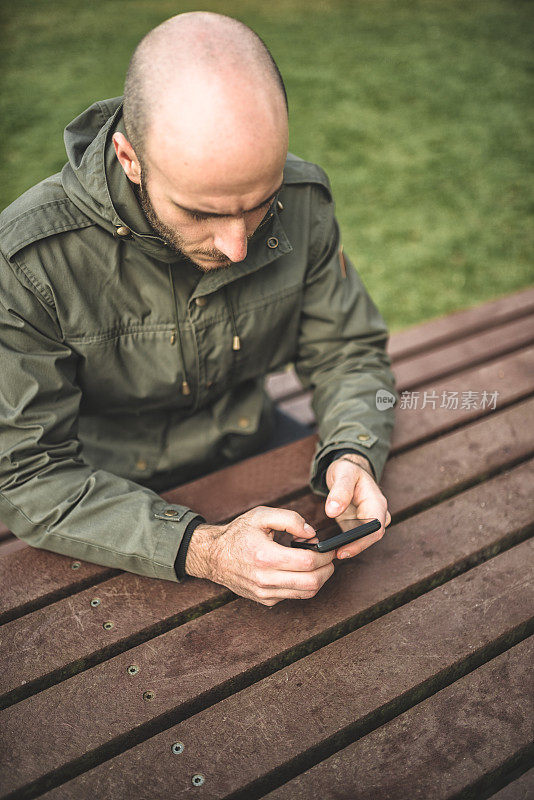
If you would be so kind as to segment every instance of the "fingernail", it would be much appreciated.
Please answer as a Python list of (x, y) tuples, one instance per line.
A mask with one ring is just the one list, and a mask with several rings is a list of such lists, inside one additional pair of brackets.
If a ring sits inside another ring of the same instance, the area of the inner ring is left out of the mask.
[(316, 533), (313, 527), (307, 523), (305, 523), (304, 526), (304, 530), (309, 533), (313, 535)]
[(341, 504), (336, 501), (328, 501), (327, 505), (327, 509), (330, 511), (335, 513), (341, 510)]

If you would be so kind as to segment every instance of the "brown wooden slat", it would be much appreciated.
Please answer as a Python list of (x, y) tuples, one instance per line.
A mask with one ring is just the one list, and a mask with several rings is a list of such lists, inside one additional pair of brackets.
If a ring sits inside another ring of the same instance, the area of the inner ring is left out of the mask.
[(534, 796), (534, 768), (532, 768), (500, 791), (491, 796), (491, 800), (531, 800)]
[(0, 558), (11, 553), (16, 552), (27, 547), (26, 543), (18, 539), (11, 534), (10, 537), (0, 542)]
[[(405, 468), (400, 471), (393, 467), (395, 457), (390, 460), (384, 473), (384, 491), (394, 512), (406, 509), (418, 502), (427, 502), (448, 487), (467, 483), (478, 475), (528, 456), (534, 445), (534, 428), (530, 421), (534, 416), (534, 400), (527, 400), (515, 407), (491, 414), (482, 420), (403, 455)], [(317, 437), (310, 437), (242, 462), (185, 485), (164, 495), (171, 501), (188, 505), (213, 522), (231, 518), (256, 505), (277, 505), (280, 495), (305, 490), (308, 484), (309, 468)], [(76, 592), (110, 574), (106, 568), (84, 563), (82, 568), (75, 572), (71, 570), (72, 559), (28, 547), (24, 550), (0, 559), (0, 622), (28, 612), (42, 604)], [(318, 498), (313, 508), (313, 524), (322, 525), (324, 518), (317, 508), (324, 502)], [(25, 578), (28, 574), (36, 575), (31, 582)], [(428, 469), (428, 463), (435, 465), (437, 469)]]
[[(0, 627), (0, 650), (4, 655), (0, 677), (0, 708), (41, 689), (40, 681), (55, 682), (112, 654), (138, 643), (137, 637), (142, 635), (146, 639), (186, 620), (193, 614), (229, 600), (233, 596), (226, 589), (207, 581), (190, 581), (180, 585), (123, 574)], [(503, 520), (509, 540), (534, 521), (534, 507), (531, 501), (531, 488), (534, 483), (534, 462), (530, 462), (466, 492), (452, 512), (440, 510), (439, 514), (452, 513), (455, 524), (482, 532), (468, 540), (474, 555), (484, 547), (496, 548), (503, 537)], [(405, 498), (400, 490), (396, 496), (397, 508), (391, 506), (393, 513), (403, 508), (402, 503), (410, 502), (414, 494), (412, 489), (411, 497)], [(396, 474), (403, 475), (407, 472), (400, 457)], [(291, 506), (304, 513), (309, 509), (300, 501)], [(104, 630), (103, 623), (120, 620), (111, 630)], [(495, 516), (494, 501), (499, 496), (499, 516)], [(391, 528), (387, 537), (397, 537), (396, 528)], [(96, 597), (100, 602), (97, 607), (91, 607), (91, 601)], [(419, 517), (413, 523), (416, 528), (422, 524)], [(58, 638), (62, 648), (57, 648)]]
[[(530, 347), (501, 358), (483, 366), (479, 366), (456, 375), (417, 387), (419, 394), (419, 401), (417, 411), (401, 408), (402, 399), (397, 405), (396, 424), (392, 445), (394, 448), (410, 446), (431, 436), (435, 436), (469, 420), (483, 416), (487, 411), (478, 408), (453, 410), (440, 407), (442, 392), (458, 391), (461, 405), (462, 392), (469, 391), (480, 393), (484, 390), (488, 392), (499, 391), (497, 408), (528, 396), (534, 389), (534, 348)], [(312, 427), (315, 421), (311, 403), (311, 395), (307, 394), (280, 403), (279, 407), (285, 413)], [(426, 408), (421, 408), (425, 390), (429, 393), (436, 392), (436, 409), (427, 402)], [(397, 388), (400, 393), (408, 389), (400, 383)]]
[[(534, 387), (534, 348), (527, 348), (512, 355), (499, 359), (492, 363), (431, 384), (426, 387), (421, 387), (421, 399), (425, 390), (436, 392), (439, 398), (444, 391), (458, 391), (461, 395), (463, 391), (484, 392), (499, 391), (497, 409), (532, 394)], [(434, 409), (429, 405), (423, 409), (418, 409), (415, 415), (413, 411), (401, 409), (399, 404), (398, 414), (399, 422), (393, 434), (392, 447), (396, 449), (409, 446), (430, 436), (436, 436), (467, 421), (480, 418), (487, 412), (478, 408), (453, 410), (438, 408)]]
[(302, 385), (296, 375), (293, 365), (289, 364), (287, 368), (282, 371), (274, 373), (266, 376), (265, 385), (266, 390), (273, 400), (277, 401), (286, 398), (290, 395), (304, 391)]
[(534, 659), (534, 643), (531, 637), (420, 704), (267, 795), (265, 800), (310, 800), (313, 796), (328, 800), (427, 800), (446, 800), (468, 790), (475, 785), (491, 787), (492, 776), (502, 770), (532, 742), (533, 697), (531, 689), (531, 665)]
[[(222, 602), (230, 596), (227, 591), (208, 582), (185, 583), (186, 588), (170, 583), (121, 574), (107, 581), (5, 625), (0, 630), (0, 651), (7, 655), (0, 676), (0, 696), (15, 692), (12, 696), (0, 698), (0, 705), (35, 691), (31, 683), (81, 659), (94, 658), (109, 648), (127, 642), (128, 638), (149, 630), (159, 622), (163, 625), (177, 624), (180, 616), (207, 603)], [(480, 475), (534, 452), (534, 427), (527, 426), (534, 413), (534, 399), (473, 425), (432, 445), (426, 445), (390, 460), (384, 476), (384, 487), (391, 512), (395, 517), (476, 479)], [(499, 477), (472, 492), (466, 501), (479, 509), (478, 525), (494, 519), (493, 498), (500, 495), (500, 514), (511, 503), (511, 515), (507, 519), (508, 529), (519, 529), (530, 521), (530, 483), (534, 481), (533, 464), (526, 464), (507, 477)], [(288, 504), (319, 527), (324, 527), (323, 500), (311, 497)], [(235, 498), (217, 481), (217, 492), (204, 491), (210, 502), (218, 495), (220, 516), (235, 514)], [(106, 631), (101, 627), (107, 619), (121, 618), (121, 627)], [(102, 601), (97, 608), (91, 607), (90, 602), (96, 596)], [(58, 636), (63, 644), (59, 651), (56, 646)], [(35, 659), (35, 647), (40, 651), (40, 659)], [(243, 463), (231, 469), (243, 470)], [(68, 677), (71, 668), (64, 670)], [(17, 654), (12, 660), (9, 653)]]
[(534, 314), (534, 287), (514, 294), (433, 320), (393, 334), (390, 340), (389, 352), (393, 359), (398, 360), (460, 338), (519, 317)]
[[(1, 712), (0, 727), (3, 731), (4, 763), (13, 765), (12, 781), (24, 783), (120, 735), (163, 714), (193, 712), (199, 695), (217, 698), (231, 685), (234, 690), (251, 679), (246, 673), (261, 674), (269, 662), (276, 663), (279, 655), (305, 645), (315, 638), (324, 643), (327, 631), (351, 630), (356, 617), (362, 622), (377, 612), (377, 604), (384, 610), (411, 595), (422, 580), (431, 586), (439, 569), (446, 568), (449, 574), (458, 569), (458, 560), (469, 563), (476, 548), (489, 546), (480, 531), (469, 532), (462, 515), (458, 517), (452, 504), (420, 515), (424, 523), (416, 527), (412, 519), (398, 526), (395, 536), (388, 537), (381, 546), (365, 552), (358, 561), (340, 568), (314, 600), (304, 603), (286, 601), (272, 609), (239, 599), (46, 690)], [(35, 742), (24, 731), (45, 725), (54, 748), (48, 748), (41, 737)], [(508, 588), (516, 591), (509, 609), (515, 609), (517, 600), (523, 589), (520, 570)], [(521, 569), (527, 569), (526, 559), (532, 548), (532, 542), (527, 548), (513, 551), (523, 553)], [(126, 671), (132, 663), (140, 667), (139, 673), (132, 677)], [(155, 698), (149, 702), (143, 700), (143, 692), (155, 690)], [(506, 615), (505, 598), (498, 600), (499, 614)], [(490, 582), (486, 587), (486, 598), (495, 596)], [(447, 537), (443, 537), (443, 518), (450, 526)], [(75, 727), (83, 708), (83, 726)]]
[[(116, 570), (85, 562), (77, 562), (73, 559), (58, 555), (47, 551), (26, 546), (19, 550), (8, 554), (0, 558), (0, 623), (29, 611), (43, 604), (53, 602), (65, 596), (117, 574)], [(78, 569), (72, 569), (75, 563), (81, 564)]]
[[(534, 450), (534, 399), (529, 399), (515, 406), (491, 414), (435, 441), (429, 442), (401, 455), (406, 468), (401, 474), (394, 467), (396, 456), (392, 457), (386, 465), (382, 481), (384, 492), (396, 510), (411, 507), (416, 502), (428, 501), (449, 486), (460, 485), (479, 475), (529, 455)], [(256, 505), (275, 505), (281, 495), (305, 490), (308, 485), (309, 466), (318, 437), (313, 436), (246, 460), (206, 477), (177, 488), (169, 493), (172, 502), (188, 504), (213, 523), (235, 516)], [(407, 412), (398, 418), (400, 426), (407, 417)], [(402, 505), (392, 501), (395, 496), (400, 497)], [(322, 525), (322, 517), (316, 523)]]
[[(401, 712), (525, 637), (534, 608), (534, 591), (526, 562), (534, 551), (534, 542), (526, 542), (360, 629), (345, 636), (179, 724), (51, 793), (48, 799), (90, 797), (109, 798), (119, 786), (123, 796), (139, 796), (139, 787), (150, 787), (145, 796), (153, 799), (166, 797), (171, 786), (174, 798), (191, 796), (191, 775), (201, 773), (206, 777), (201, 797), (220, 800), (240, 790), (239, 797), (254, 798), (254, 783), (269, 775), (285, 781), (287, 768), (292, 761), (296, 773)], [(170, 669), (169, 661), (156, 665), (154, 658), (140, 664), (146, 675), (133, 692), (119, 670), (114, 679), (114, 690), (107, 716), (107, 738), (117, 732), (117, 718), (127, 714), (131, 724), (139, 724), (146, 713), (139, 693), (149, 685), (156, 691), (154, 713), (164, 711), (163, 694), (174, 705), (177, 718), (188, 696), (200, 693), (209, 663), (205, 652), (219, 628), (215, 617), (228, 614), (229, 606), (191, 624), (204, 629), (184, 640), (176, 669)], [(221, 682), (227, 676), (228, 658), (231, 672), (243, 669), (263, 630), (263, 642), (281, 654), (288, 645), (288, 631), (307, 626), (308, 614), (296, 618), (289, 604), (270, 609), (252, 609), (251, 603), (235, 618), (214, 660)], [(12, 752), (7, 756), (16, 767), (5, 788), (10, 788), (52, 762), (44, 743), (24, 740), (21, 726), (8, 717), (17, 707), (6, 712), (7, 726), (4, 735)], [(61, 710), (62, 724), (47, 727), (64, 759), (82, 754), (95, 743), (92, 715), (85, 718), (84, 731), (74, 730), (65, 738), (62, 729), (70, 730), (71, 705), (65, 698)], [(78, 693), (71, 699), (86, 711), (105, 687), (93, 681), (85, 695)], [(178, 740), (186, 746), (180, 757), (172, 754), (171, 745)], [(185, 663), (186, 653), (196, 650), (192, 665)], [(63, 772), (65, 779), (72, 775), (70, 766)], [(47, 704), (48, 714), (54, 714), (54, 706)], [(319, 613), (329, 614), (325, 604)], [(211, 634), (203, 627), (211, 622)], [(173, 648), (165, 651), (172, 659)]]
[(422, 384), (427, 384), (433, 380), (439, 380), (458, 371), (467, 369), (532, 344), (534, 340), (534, 316), (528, 316), (490, 329), (455, 342), (432, 350), (405, 360), (395, 366), (395, 374), (398, 385), (403, 389), (411, 389)]

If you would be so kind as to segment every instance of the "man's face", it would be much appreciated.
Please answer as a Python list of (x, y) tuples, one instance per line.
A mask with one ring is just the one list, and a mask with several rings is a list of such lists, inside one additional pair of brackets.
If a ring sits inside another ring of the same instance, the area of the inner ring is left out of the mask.
[(186, 258), (202, 272), (225, 268), (246, 258), (248, 242), (266, 215), (281, 185), (282, 173), (279, 167), (248, 183), (223, 186), (215, 192), (204, 186), (198, 187), (194, 184), (192, 190), (174, 184), (157, 169), (147, 169), (146, 165), (142, 170), (138, 193), (139, 202), (151, 226), (178, 255)]

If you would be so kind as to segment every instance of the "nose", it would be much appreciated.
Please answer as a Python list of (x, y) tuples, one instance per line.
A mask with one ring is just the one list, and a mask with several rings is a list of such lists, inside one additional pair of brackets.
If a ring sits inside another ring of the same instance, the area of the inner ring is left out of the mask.
[(246, 257), (247, 251), (247, 236), (246, 223), (244, 217), (239, 217), (218, 220), (219, 226), (214, 238), (214, 246), (232, 261), (237, 262), (241, 261)]

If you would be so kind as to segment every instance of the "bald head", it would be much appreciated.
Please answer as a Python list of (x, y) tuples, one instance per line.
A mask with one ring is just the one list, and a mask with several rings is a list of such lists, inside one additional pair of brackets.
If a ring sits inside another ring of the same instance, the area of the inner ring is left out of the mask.
[(218, 137), (227, 134), (232, 137), (243, 131), (253, 136), (265, 126), (284, 135), (287, 124), (287, 98), (282, 78), (270, 53), (260, 38), (242, 22), (229, 17), (209, 12), (190, 12), (173, 17), (149, 32), (140, 43), (132, 56), (126, 79), (124, 98), (124, 119), (127, 135), (141, 163), (146, 163), (149, 151), (154, 156), (165, 135), (181, 139), (191, 134), (198, 140), (199, 135)]

